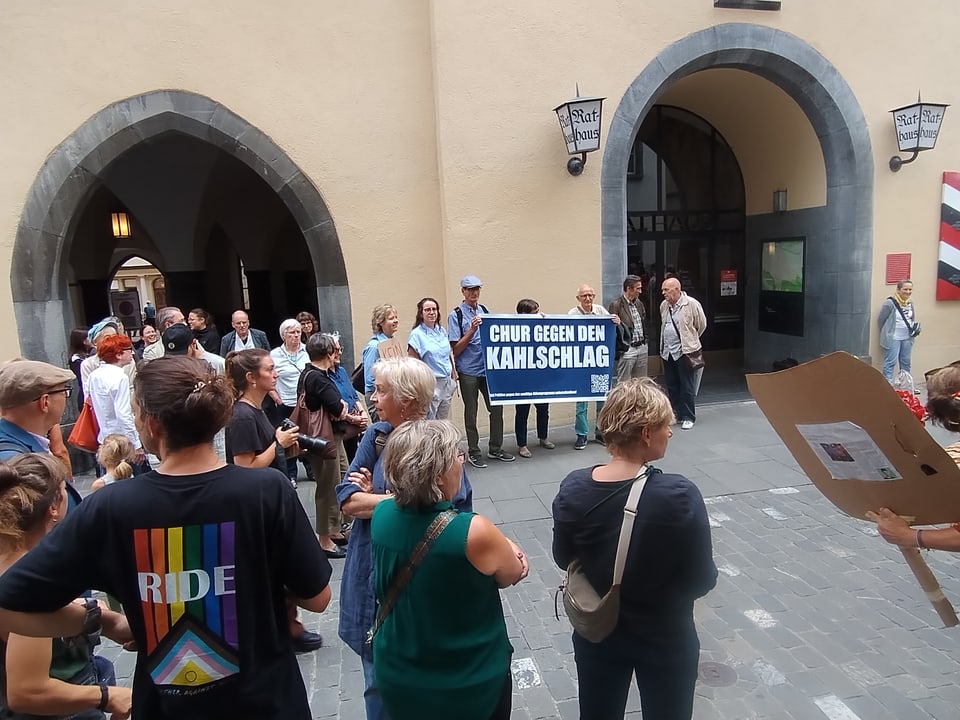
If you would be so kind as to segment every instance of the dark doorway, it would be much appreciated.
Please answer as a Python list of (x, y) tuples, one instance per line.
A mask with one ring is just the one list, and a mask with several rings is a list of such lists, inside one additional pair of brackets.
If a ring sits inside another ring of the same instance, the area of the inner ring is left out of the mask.
[(705, 351), (742, 351), (744, 334), (744, 287), (745, 201), (743, 177), (732, 150), (716, 129), (700, 117), (681, 108), (657, 105), (645, 117), (634, 143), (627, 175), (627, 271), (645, 277), (644, 299), (651, 319), (651, 354), (659, 353), (661, 282), (668, 272), (679, 277), (684, 291), (702, 303), (709, 324), (702, 339)]
[[(70, 264), (82, 301), (75, 308), (78, 324), (89, 324), (104, 316), (113, 272), (118, 259), (139, 252), (163, 268), (164, 286), (157, 305), (175, 304), (185, 313), (197, 306), (209, 311), (221, 332), (229, 331), (232, 311), (244, 307), (256, 327), (266, 331), (272, 342), (279, 342), (277, 328), (282, 320), (304, 310), (319, 315), (313, 264), (303, 233), (283, 201), (258, 174), (234, 156), (202, 140), (173, 131), (132, 147), (106, 168), (88, 203), (80, 210), (71, 240)], [(122, 210), (130, 216), (130, 234), (117, 239), (109, 229), (110, 213)]]

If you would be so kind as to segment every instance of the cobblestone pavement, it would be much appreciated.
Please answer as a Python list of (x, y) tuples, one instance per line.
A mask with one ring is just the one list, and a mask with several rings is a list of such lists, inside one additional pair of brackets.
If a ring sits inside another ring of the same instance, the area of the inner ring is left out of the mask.
[[(694, 712), (696, 720), (764, 718), (807, 720), (956, 720), (960, 714), (960, 628), (944, 629), (897, 550), (877, 537), (873, 525), (844, 517), (811, 486), (752, 402), (702, 408), (694, 430), (676, 432), (660, 468), (685, 474), (698, 484), (707, 500), (720, 576), (716, 589), (698, 603), (695, 611), (702, 646), (701, 667)], [(561, 578), (550, 556), (551, 530), (549, 507), (560, 480), (570, 469), (604, 461), (604, 449), (591, 443), (584, 452), (573, 452), (570, 428), (554, 429), (557, 450), (550, 452), (531, 446), (535, 458), (470, 471), (476, 509), (494, 521), (528, 553), (532, 572), (524, 582), (503, 592), (503, 604), (514, 652), (514, 719), (577, 718), (577, 683), (568, 622), (554, 618), (554, 591)], [(300, 659), (315, 718), (364, 719), (360, 661), (336, 636), (340, 564), (336, 566), (331, 607), (321, 616), (305, 613), (307, 625), (322, 632), (328, 646)], [(925, 556), (949, 598), (960, 604), (960, 555), (931, 552)], [(130, 677), (134, 657), (113, 647), (103, 652), (117, 658), (118, 677)], [(634, 688), (627, 704), (627, 718), (640, 718), (639, 699)], [(309, 509), (314, 485), (303, 482), (300, 491)]]

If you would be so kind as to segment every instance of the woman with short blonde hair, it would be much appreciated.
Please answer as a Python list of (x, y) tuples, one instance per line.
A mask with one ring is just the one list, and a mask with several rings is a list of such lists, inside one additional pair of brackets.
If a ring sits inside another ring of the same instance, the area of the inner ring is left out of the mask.
[[(384, 475), (394, 495), (375, 507), (371, 521), (374, 587), (383, 621), (374, 625), (373, 656), (377, 685), (391, 720), (448, 717), (450, 708), (456, 706), (459, 720), (508, 720), (511, 708), (510, 645), (507, 636), (499, 589), (519, 582), (529, 572), (525, 554), (488, 520), (472, 512), (453, 512), (451, 500), (460, 492), (465, 454), (459, 447), (460, 433), (444, 420), (417, 420), (404, 423), (391, 434), (383, 454)], [(396, 585), (415, 548), (438, 520), (447, 523), (435, 532), (429, 548), (402, 589)], [(396, 599), (388, 612), (390, 596)]]
[(553, 556), (562, 570), (576, 559), (596, 593), (603, 597), (611, 587), (624, 508), (635, 482), (643, 482), (620, 588), (619, 620), (613, 632), (597, 644), (573, 631), (573, 644), (579, 682), (580, 717), (589, 720), (623, 717), (632, 677), (637, 679), (643, 716), (661, 719), (688, 720), (692, 714), (699, 655), (699, 642), (693, 616), (694, 601), (716, 586), (717, 570), (713, 560), (709, 523), (702, 496), (694, 484), (679, 474), (664, 474), (649, 464), (665, 456), (674, 417), (668, 397), (651, 379), (642, 377), (617, 384), (609, 394), (597, 421), (611, 459), (607, 464), (573, 471), (562, 482), (553, 504), (554, 529)]

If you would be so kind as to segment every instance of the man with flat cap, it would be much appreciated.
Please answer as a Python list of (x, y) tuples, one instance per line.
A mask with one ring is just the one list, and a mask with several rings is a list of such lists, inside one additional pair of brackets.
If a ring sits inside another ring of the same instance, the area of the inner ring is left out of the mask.
[(510, 463), (516, 458), (502, 449), (503, 433), (503, 407), (491, 405), (485, 373), (485, 366), (478, 328), (482, 322), (481, 315), (490, 313), (479, 301), (482, 283), (478, 276), (468, 275), (461, 278), (460, 285), (464, 300), (448, 314), (448, 335), (455, 361), (464, 408), (464, 422), (468, 445), (468, 461), (475, 467), (482, 468), (487, 466), (480, 451), (477, 424), (478, 402), (481, 393), (489, 414), (489, 427), (488, 458)]
[[(0, 367), (0, 461), (5, 461), (24, 453), (54, 454), (48, 437), (53, 429), (58, 426), (68, 399), (75, 390), (70, 383), (76, 379), (71, 370), (54, 366), (44, 362), (19, 359), (7, 362)], [(70, 481), (67, 486), (71, 506), (77, 504), (81, 497)]]
[(59, 423), (67, 402), (73, 391), (70, 383), (75, 379), (71, 370), (54, 366), (44, 362), (25, 360), (15, 360), (0, 367), (0, 461), (4, 461), (23, 453), (49, 453), (49, 442), (46, 437), (52, 427)]

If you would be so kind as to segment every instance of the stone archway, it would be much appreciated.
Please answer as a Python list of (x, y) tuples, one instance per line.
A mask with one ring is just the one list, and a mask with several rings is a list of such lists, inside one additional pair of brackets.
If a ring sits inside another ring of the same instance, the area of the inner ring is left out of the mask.
[[(839, 349), (864, 357), (869, 351), (874, 165), (865, 118), (857, 100), (838, 70), (808, 43), (784, 31), (757, 25), (733, 23), (708, 28), (686, 37), (663, 49), (631, 83), (613, 115), (605, 146), (601, 176), (601, 241), (603, 296), (608, 299), (619, 295), (626, 270), (627, 165), (634, 138), (644, 117), (667, 87), (685, 76), (710, 68), (734, 68), (754, 73), (779, 86), (795, 100), (806, 115), (820, 140), (826, 169), (827, 199), (825, 207), (748, 219), (748, 245), (766, 233), (807, 235), (807, 323), (803, 339), (758, 332), (756, 326), (758, 295), (755, 287), (747, 294), (745, 352), (748, 366), (769, 369), (769, 360), (791, 354), (803, 360)], [(759, 273), (759, 253), (748, 248), (748, 258), (756, 259), (753, 268), (748, 264), (748, 275)]]
[(31, 187), (18, 226), (11, 266), (12, 294), (23, 356), (59, 364), (65, 362), (66, 340), (72, 315), (65, 271), (73, 222), (111, 163), (129, 150), (152, 137), (177, 132), (200, 139), (233, 156), (252, 169), (278, 195), (295, 220), (310, 250), (324, 326), (342, 328), (345, 347), (352, 348), (351, 309), (344, 261), (333, 220), (316, 186), (269, 136), (222, 105), (204, 96), (184, 91), (164, 90), (124, 99), (97, 112), (51, 152)]

